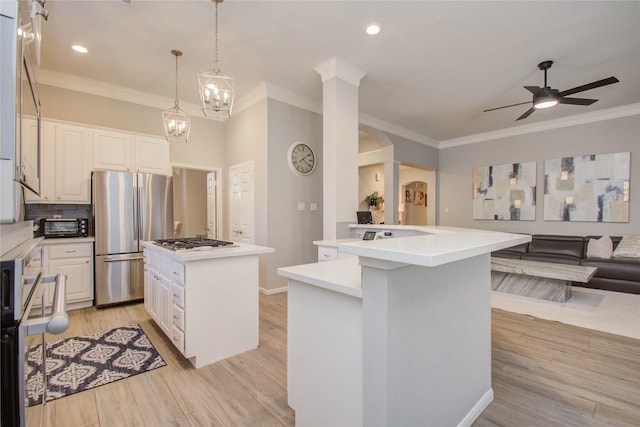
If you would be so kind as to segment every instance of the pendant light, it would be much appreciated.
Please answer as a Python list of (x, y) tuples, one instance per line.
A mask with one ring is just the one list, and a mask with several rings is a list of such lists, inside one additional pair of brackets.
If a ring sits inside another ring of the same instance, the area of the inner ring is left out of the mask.
[(170, 142), (187, 142), (189, 137), (191, 124), (190, 115), (179, 108), (178, 91), (178, 57), (182, 56), (182, 52), (178, 50), (171, 50), (170, 53), (176, 57), (176, 97), (174, 107), (162, 112), (166, 140)]
[(204, 115), (211, 118), (226, 119), (230, 117), (234, 98), (234, 79), (221, 71), (218, 59), (218, 5), (224, 0), (212, 0), (215, 4), (215, 61), (213, 69), (199, 74), (197, 76), (201, 105)]

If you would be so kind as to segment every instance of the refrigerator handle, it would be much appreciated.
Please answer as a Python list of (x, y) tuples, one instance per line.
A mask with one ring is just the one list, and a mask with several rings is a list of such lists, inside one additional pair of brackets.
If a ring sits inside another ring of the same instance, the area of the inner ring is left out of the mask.
[(139, 243), (140, 238), (139, 215), (139, 201), (138, 192), (139, 190), (137, 180), (134, 174), (132, 195), (133, 199), (132, 204), (133, 208), (132, 212), (133, 234)]
[(137, 174), (137, 193), (136, 191), (137, 198), (136, 205), (137, 203), (138, 227), (138, 251), (142, 251), (140, 243), (143, 238), (143, 218), (142, 195), (143, 187), (142, 176), (139, 174)]

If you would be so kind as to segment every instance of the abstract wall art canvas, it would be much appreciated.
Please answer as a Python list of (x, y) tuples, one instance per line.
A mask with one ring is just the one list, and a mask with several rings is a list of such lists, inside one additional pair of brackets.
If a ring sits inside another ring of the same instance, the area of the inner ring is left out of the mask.
[(630, 152), (588, 155), (555, 159), (545, 161), (544, 202), (544, 220), (557, 221), (621, 222), (629, 222), (630, 160)]
[(536, 200), (536, 162), (531, 162), (519, 163), (473, 168), (473, 219), (514, 220), (535, 220)]

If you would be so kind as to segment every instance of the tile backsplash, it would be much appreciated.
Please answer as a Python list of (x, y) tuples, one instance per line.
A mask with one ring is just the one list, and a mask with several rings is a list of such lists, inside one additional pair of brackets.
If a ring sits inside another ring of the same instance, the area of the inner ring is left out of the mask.
[(58, 215), (62, 218), (91, 218), (91, 205), (65, 204), (25, 204), (25, 219), (49, 218), (53, 218)]

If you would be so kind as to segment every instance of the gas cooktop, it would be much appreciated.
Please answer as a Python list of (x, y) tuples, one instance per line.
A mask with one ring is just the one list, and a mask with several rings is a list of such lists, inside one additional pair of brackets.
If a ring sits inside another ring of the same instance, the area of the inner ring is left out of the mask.
[(182, 250), (190, 250), (199, 248), (206, 249), (229, 247), (237, 246), (232, 242), (200, 237), (185, 237), (187, 238), (165, 239), (159, 239), (154, 241), (154, 243), (167, 249), (175, 251)]

